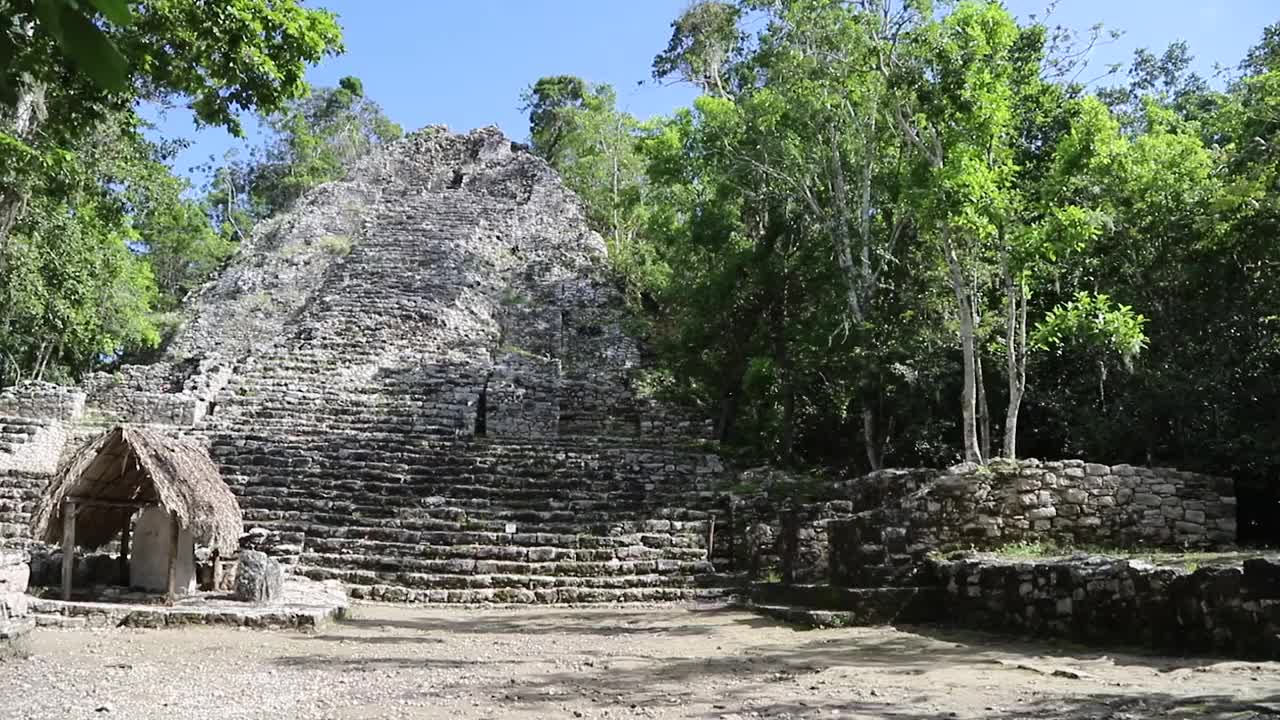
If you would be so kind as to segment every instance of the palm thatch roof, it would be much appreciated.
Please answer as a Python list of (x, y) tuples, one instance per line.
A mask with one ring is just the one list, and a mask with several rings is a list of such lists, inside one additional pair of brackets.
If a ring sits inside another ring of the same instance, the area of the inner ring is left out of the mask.
[(111, 542), (136, 508), (127, 505), (157, 505), (177, 515), (180, 525), (191, 533), (195, 542), (228, 553), (235, 552), (243, 529), (241, 511), (233, 494), (202, 447), (151, 430), (121, 425), (107, 431), (76, 452), (47, 487), (32, 518), (32, 537), (53, 544), (61, 542), (65, 499), (73, 499), (82, 505), (76, 512), (75, 545), (87, 549), (97, 549)]

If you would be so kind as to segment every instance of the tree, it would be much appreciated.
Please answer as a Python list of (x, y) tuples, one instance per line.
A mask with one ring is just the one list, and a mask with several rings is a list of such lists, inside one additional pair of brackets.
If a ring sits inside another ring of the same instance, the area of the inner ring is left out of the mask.
[(616, 94), (610, 85), (592, 84), (573, 76), (554, 76), (539, 79), (522, 96), (523, 110), (529, 113), (531, 145), (534, 151), (560, 173), (566, 184), (583, 199), (592, 227), (605, 237), (616, 266), (624, 278), (643, 274), (648, 260), (635, 239), (645, 221), (647, 186), (644, 160), (639, 151), (639, 145), (648, 128), (628, 113), (618, 110)]
[(136, 100), (163, 102), (184, 98), (198, 121), (240, 133), (239, 112), (253, 110), (272, 112), (305, 91), (304, 71), (308, 65), (341, 50), (339, 29), (331, 12), (302, 8), (296, 1), (242, 0), (210, 4), (193, 0), (161, 0), (130, 6), (120, 0), (95, 0), (87, 6), (65, 0), (5, 0), (9, 22), (0, 36), (0, 164), (10, 170), (0, 177), (0, 245), (28, 199), (33, 176), (86, 127), (111, 114), (130, 111)]
[[(267, 217), (286, 208), (308, 190), (322, 183), (342, 178), (364, 157), (376, 147), (399, 138), (404, 134), (402, 128), (387, 117), (379, 105), (363, 95), (363, 83), (357, 78), (349, 76), (340, 79), (338, 87), (314, 89), (304, 98), (289, 102), (283, 109), (263, 118), (274, 136), (261, 151), (261, 160), (254, 164), (244, 185), (248, 189), (249, 215), (256, 217)], [(231, 175), (223, 175), (222, 182), (233, 182)], [(229, 168), (228, 173), (234, 174), (237, 170)]]
[[(151, 346), (160, 340), (153, 309), (167, 307), (221, 261), (229, 250), (202, 222), (198, 206), (183, 197), (185, 188), (165, 167), (166, 150), (144, 141), (134, 107), (138, 102), (187, 103), (198, 121), (240, 133), (239, 112), (274, 111), (306, 90), (303, 74), (308, 65), (340, 50), (340, 33), (332, 13), (302, 8), (296, 1), (237, 0), (221, 3), (173, 0), (129, 4), (120, 0), (6, 0), (5, 25), (0, 30), (0, 272), (8, 302), (0, 310), (0, 383), (54, 372), (72, 376), (132, 348)], [(161, 270), (161, 288), (156, 287), (155, 268)]]

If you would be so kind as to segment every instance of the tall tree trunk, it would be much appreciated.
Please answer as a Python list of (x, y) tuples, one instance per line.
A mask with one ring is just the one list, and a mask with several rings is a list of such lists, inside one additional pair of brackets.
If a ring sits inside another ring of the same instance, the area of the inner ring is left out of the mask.
[(942, 245), (957, 305), (963, 365), (963, 379), (961, 399), (962, 421), (962, 443), (965, 461), (979, 464), (983, 461), (977, 434), (976, 407), (976, 347), (972, 296), (963, 268), (951, 238), (949, 226), (942, 227)]
[[(12, 135), (21, 141), (28, 142), (32, 140), (45, 116), (45, 97), (46, 87), (42, 84), (24, 79), (18, 93), (13, 123), (11, 129)], [(0, 271), (3, 271), (7, 256), (7, 237), (19, 218), (27, 200), (27, 195), (24, 189), (17, 186), (0, 184)]]
[(979, 434), (981, 454), (984, 459), (989, 459), (991, 455), (992, 440), (991, 435), (991, 420), (985, 388), (984, 374), (982, 362), (981, 352), (975, 350), (975, 372)]
[(883, 465), (883, 446), (879, 437), (874, 409), (864, 395), (861, 404), (861, 416), (863, 432), (864, 447), (870, 471), (882, 469)]
[(779, 459), (786, 463), (791, 462), (794, 446), (794, 426), (795, 392), (793, 364), (786, 335), (786, 330), (789, 276), (783, 270), (780, 285), (773, 294), (770, 320), (774, 359), (780, 372), (782, 389), (782, 426), (779, 442)]
[(1011, 460), (1017, 457), (1016, 439), (1019, 413), (1026, 385), (1027, 342), (1026, 338), (1027, 306), (1025, 294), (1020, 284), (1016, 283), (1006, 255), (1002, 260), (1006, 297), (1006, 367), (1009, 395), (1004, 428), (1003, 455)]

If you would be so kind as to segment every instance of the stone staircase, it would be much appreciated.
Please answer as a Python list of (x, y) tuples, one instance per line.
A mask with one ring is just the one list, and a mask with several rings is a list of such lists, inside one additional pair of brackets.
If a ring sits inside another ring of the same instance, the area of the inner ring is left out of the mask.
[(213, 438), (212, 454), (239, 495), (248, 526), (272, 532), (275, 552), (294, 565), (294, 572), (316, 579), (338, 579), (350, 586), (355, 597), (419, 602), (595, 602), (672, 600), (715, 597), (722, 594), (727, 579), (716, 574), (706, 557), (711, 514), (690, 508), (711, 502), (719, 462), (704, 453), (617, 443), (608, 439), (569, 439), (536, 443), (371, 433), (348, 435), (318, 433), (291, 437), (228, 435)]

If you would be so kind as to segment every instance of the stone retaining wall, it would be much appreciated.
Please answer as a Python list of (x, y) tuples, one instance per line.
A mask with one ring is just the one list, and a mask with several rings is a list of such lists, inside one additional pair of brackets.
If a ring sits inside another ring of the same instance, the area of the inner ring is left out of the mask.
[(1140, 468), (1127, 465), (1107, 466), (1075, 460), (1048, 462), (1027, 460), (1016, 463), (993, 463), (987, 467), (961, 466), (941, 471), (882, 471), (845, 484), (856, 513), (831, 525), (832, 580), (838, 584), (861, 587), (914, 583), (912, 576), (930, 552), (957, 549), (987, 549), (1014, 542), (1047, 542), (1071, 546), (1149, 547), (1178, 549), (1222, 547), (1236, 539), (1235, 497), (1231, 480), (1162, 468)]
[(1220, 654), (1246, 658), (1280, 659), (1280, 558), (1245, 560), (1241, 565), (1201, 567), (1193, 572), (1181, 568), (1157, 567), (1136, 561), (1091, 558), (1078, 560), (1051, 560), (1024, 562), (990, 559), (969, 559), (939, 562), (931, 568), (943, 589), (943, 616), (948, 623), (969, 628), (1063, 638), (1082, 643), (1109, 645), (1140, 645), (1164, 651)]
[(0, 549), (0, 643), (20, 634), (22, 629), (28, 625), (29, 603), (25, 593), (28, 586), (29, 570), (25, 553)]
[(203, 419), (208, 410), (209, 404), (232, 377), (232, 367), (216, 356), (186, 359), (180, 362), (125, 366), (112, 373), (100, 372), (90, 374), (83, 381), (89, 407), (105, 416), (119, 421), (179, 425), (191, 425)]
[(14, 416), (22, 418), (67, 421), (77, 420), (83, 413), (85, 405), (85, 394), (75, 389), (44, 382), (27, 382), (0, 391), (0, 415)]
[(928, 579), (917, 577), (930, 552), (963, 549), (988, 549), (1015, 542), (1042, 542), (1075, 547), (1216, 548), (1232, 544), (1236, 537), (1236, 504), (1231, 480), (1168, 469), (1101, 465), (1075, 460), (1046, 462), (1028, 460), (945, 469), (888, 469), (844, 481), (820, 482), (770, 468), (751, 469), (740, 474), (739, 482), (755, 491), (727, 496), (723, 511), (731, 523), (716, 549), (717, 565), (763, 578), (777, 577), (787, 582), (831, 582), (848, 587), (916, 586)]

